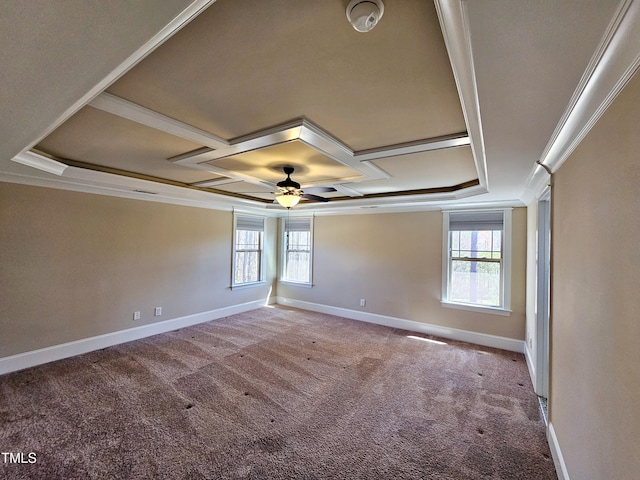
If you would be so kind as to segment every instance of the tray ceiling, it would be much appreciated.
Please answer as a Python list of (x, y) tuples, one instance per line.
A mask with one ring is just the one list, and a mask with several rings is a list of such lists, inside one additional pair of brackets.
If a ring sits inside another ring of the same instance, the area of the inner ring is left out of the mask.
[(238, 207), (279, 214), (272, 195), (284, 164), (295, 167), (293, 178), (307, 188), (332, 186), (336, 190), (322, 194), (331, 201), (298, 206), (328, 213), (378, 206), (391, 210), (525, 204), (549, 176), (536, 162), (541, 161), (555, 172), (638, 68), (637, 46), (640, 0), (551, 1), (386, 0), (384, 17), (370, 33), (357, 33), (345, 17), (346, 0), (173, 0), (163, 3), (141, 0), (125, 11), (103, 2), (79, 5), (56, 4), (55, 9), (12, 0), (7, 4), (1, 36), (4, 56), (2, 110), (0, 180), (213, 208)]
[(264, 1), (218, 0), (43, 140), (34, 148), (58, 161), (82, 168), (107, 171), (124, 176), (143, 175), (152, 180), (199, 188), (220, 194), (243, 194), (248, 198), (271, 203), (276, 182), (285, 178), (282, 166), (294, 166), (293, 178), (304, 186), (332, 186), (338, 191), (324, 195), (334, 202), (369, 196), (391, 196), (458, 190), (479, 183), (461, 104), (438, 18), (433, 3), (416, 0), (388, 4), (383, 20), (368, 34), (357, 33), (347, 22), (342, 1)]

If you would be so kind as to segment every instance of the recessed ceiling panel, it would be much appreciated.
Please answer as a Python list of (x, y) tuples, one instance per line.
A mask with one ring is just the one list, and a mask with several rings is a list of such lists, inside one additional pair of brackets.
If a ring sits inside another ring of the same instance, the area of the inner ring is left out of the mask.
[(368, 181), (350, 185), (354, 189), (363, 194), (373, 194), (406, 190), (426, 189), (455, 186), (478, 178), (472, 153), (470, 147), (457, 147), (448, 149), (398, 156), (374, 161), (373, 163), (391, 175), (391, 179)]
[(110, 93), (227, 139), (233, 139), (301, 117), (308, 119), (356, 151), (466, 131), (466, 127), (452, 71), (433, 2), (422, 0), (387, 1), (383, 18), (370, 33), (357, 33), (348, 22), (345, 13), (346, 1), (308, 0), (218, 0), (188, 25), (132, 69), (108, 89)]
[(67, 159), (76, 161), (183, 183), (191, 183), (224, 178), (222, 176), (172, 163), (167, 158), (202, 146), (174, 136), (90, 107), (85, 107), (37, 145), (36, 149), (62, 159)]
[(295, 169), (291, 178), (301, 184), (311, 184), (343, 181), (347, 179), (357, 179), (363, 177), (360, 173), (345, 165), (334, 160), (299, 140), (295, 140), (264, 148), (207, 162), (206, 164), (254, 177), (274, 184), (286, 178), (283, 168), (285, 166), (291, 166)]

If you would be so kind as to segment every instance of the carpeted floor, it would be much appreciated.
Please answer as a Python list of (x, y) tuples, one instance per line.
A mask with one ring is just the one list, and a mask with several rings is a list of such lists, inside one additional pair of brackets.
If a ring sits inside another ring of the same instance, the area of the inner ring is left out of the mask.
[(278, 307), (264, 308), (14, 373), (0, 377), (0, 452), (34, 453), (36, 463), (4, 463), (0, 455), (0, 478), (59, 479), (206, 479), (545, 479), (557, 479), (545, 436), (545, 428), (522, 355), (407, 332), (322, 314)]

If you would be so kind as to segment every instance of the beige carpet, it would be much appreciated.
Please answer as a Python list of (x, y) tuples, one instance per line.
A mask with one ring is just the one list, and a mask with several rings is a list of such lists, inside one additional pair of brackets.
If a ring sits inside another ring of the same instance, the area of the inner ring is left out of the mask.
[(423, 335), (321, 314), (277, 307), (261, 309), (7, 375), (0, 377), (0, 452), (36, 453), (36, 464), (0, 463), (0, 479), (134, 479), (141, 478), (192, 479), (556, 479), (545, 435), (545, 429), (522, 355), (446, 340), (436, 344)]

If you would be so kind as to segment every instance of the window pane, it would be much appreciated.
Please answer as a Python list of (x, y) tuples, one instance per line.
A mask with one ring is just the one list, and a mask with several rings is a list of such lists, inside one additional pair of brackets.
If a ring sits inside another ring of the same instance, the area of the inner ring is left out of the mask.
[(310, 263), (310, 252), (292, 251), (288, 251), (287, 256), (286, 263), (285, 280), (296, 282), (310, 283), (310, 271), (309, 267)]
[(452, 255), (455, 256), (459, 256), (458, 251), (459, 253), (460, 247), (460, 232), (458, 231), (452, 231), (451, 233), (450, 231), (451, 237), (451, 243)]
[(457, 302), (491, 306), (500, 306), (500, 272), (501, 264), (497, 262), (481, 262), (452, 260), (451, 267), (449, 300)]
[[(311, 231), (303, 228), (294, 229), (290, 231), (284, 231), (284, 254), (283, 263), (282, 280), (301, 283), (311, 283), (311, 241), (312, 243)], [(309, 221), (307, 227), (311, 228), (311, 221)]]
[(295, 231), (291, 232), (288, 232), (288, 250), (310, 250), (310, 232), (306, 231)]
[(460, 249), (463, 250), (470, 250), (471, 246), (471, 232), (469, 231), (461, 231), (460, 234)]
[(261, 248), (262, 232), (253, 230), (236, 230), (236, 254), (235, 258), (236, 262), (235, 266), (234, 279), (236, 284), (256, 282), (260, 280), (260, 254)]
[(259, 252), (255, 251), (237, 251), (236, 254), (235, 284), (254, 282), (259, 281), (259, 269), (260, 261)]
[(236, 230), (236, 250), (256, 250), (260, 248), (260, 241), (262, 232), (256, 231), (240, 230)]
[[(451, 239), (452, 243), (451, 258), (478, 258), (501, 259), (501, 231), (464, 231), (462, 232), (451, 232), (452, 237)], [(455, 249), (454, 246), (454, 240), (460, 233), (460, 240), (455, 242)]]

